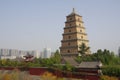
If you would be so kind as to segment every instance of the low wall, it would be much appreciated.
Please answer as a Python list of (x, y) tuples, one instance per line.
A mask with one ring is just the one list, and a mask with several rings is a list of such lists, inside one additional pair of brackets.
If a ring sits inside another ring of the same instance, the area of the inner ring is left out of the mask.
[(91, 73), (88, 74), (88, 73), (74, 72), (68, 72), (67, 70), (67, 72), (59, 70), (51, 69), (42, 67), (40, 68), (29, 68), (29, 73), (32, 75), (38, 75), (39, 76), (43, 74), (43, 73), (48, 71), (49, 72), (50, 72), (58, 77), (60, 77), (73, 78), (83, 79), (92, 80), (99, 80), (99, 76), (97, 74)]
[(29, 68), (29, 73), (32, 75), (41, 75), (45, 72), (48, 71), (48, 68), (43, 67), (45, 68), (41, 67), (39, 68)]
[[(28, 71), (30, 75), (34, 75), (39, 76), (44, 74), (44, 72), (50, 72), (58, 77), (74, 78), (82, 79), (93, 80), (99, 80), (99, 76), (98, 75), (93, 73), (89, 74), (79, 72), (75, 72), (63, 71), (55, 69), (51, 69), (46, 67), (42, 67), (38, 68), (26, 68), (28, 69), (25, 68), (16, 68), (20, 70), (22, 71), (26, 70), (25, 71), (27, 70)], [(0, 67), (0, 70), (12, 70), (17, 69), (15, 68), (17, 67)]]

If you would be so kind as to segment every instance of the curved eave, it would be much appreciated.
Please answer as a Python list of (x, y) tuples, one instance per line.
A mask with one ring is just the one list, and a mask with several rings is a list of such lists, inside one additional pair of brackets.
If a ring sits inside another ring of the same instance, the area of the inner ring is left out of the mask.
[(66, 17), (76, 16), (74, 15), (81, 17), (83, 16), (79, 16), (81, 15), (74, 13), (72, 13), (70, 14)]
[(75, 22), (77, 21), (83, 23), (85, 22), (78, 20), (70, 20), (72, 21), (67, 21), (64, 23)]
[(61, 40), (61, 42), (66, 42), (71, 41), (75, 41), (79, 40), (80, 41), (84, 41), (89, 42), (89, 40), (79, 39), (72, 39), (68, 40)]
[(73, 32), (69, 33), (65, 33), (61, 35), (66, 35), (77, 34), (88, 35), (86, 33), (76, 32)]
[(85, 29), (85, 27), (75, 26), (70, 26), (68, 27), (64, 27), (64, 29), (74, 28), (77, 27)]
[(68, 49), (69, 48), (70, 49), (75, 48), (75, 49), (79, 47), (77, 46), (68, 46), (64, 47), (60, 47), (60, 49)]

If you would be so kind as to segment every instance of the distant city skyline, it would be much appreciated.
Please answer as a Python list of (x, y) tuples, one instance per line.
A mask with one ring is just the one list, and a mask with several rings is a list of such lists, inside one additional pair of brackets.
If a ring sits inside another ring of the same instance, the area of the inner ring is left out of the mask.
[(36, 51), (27, 51), (14, 49), (0, 49), (0, 59), (13, 59), (20, 58), (24, 58), (24, 56), (29, 55), (31, 55), (36, 58), (40, 58), (41, 56), (40, 57), (40, 52)]
[(55, 54), (53, 53), (52, 53), (50, 48), (44, 48), (43, 51), (40, 52), (36, 50), (30, 50), (24, 51), (26, 50), (11, 49), (3, 48), (5, 49), (0, 49), (0, 59), (10, 59), (23, 58), (24, 60), (24, 56), (31, 55), (34, 57), (32, 58), (49, 58)]
[(114, 52), (118, 55), (118, 48), (120, 45), (120, 36), (119, 38), (120, 30), (120, 4), (120, 0), (114, 0), (116, 1), (110, 0), (98, 0), (100, 1), (92, 0), (88, 1), (76, 0), (65, 0), (67, 1), (62, 0), (58, 1), (54, 0), (52, 1), (46, 0), (42, 1), (38, 0), (17, 0), (19, 1), (11, 0), (0, 0), (0, 48), (14, 49), (25, 50), (36, 50), (41, 51), (45, 48), (47, 47), (51, 48), (52, 52), (60, 48), (62, 38), (63, 28), (65, 27), (64, 23), (66, 20), (66, 16), (71, 13), (72, 9), (75, 8), (76, 12), (82, 16), (83, 18), (84, 24), (86, 28), (86, 32), (88, 35), (89, 42), (91, 49), (92, 52), (95, 52), (99, 49), (107, 49)]

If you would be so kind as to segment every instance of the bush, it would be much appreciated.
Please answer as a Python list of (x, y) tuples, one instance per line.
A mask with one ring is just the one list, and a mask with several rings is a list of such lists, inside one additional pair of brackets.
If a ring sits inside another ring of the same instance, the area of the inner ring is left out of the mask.
[(100, 77), (100, 80), (120, 80), (116, 77), (112, 77), (104, 75)]

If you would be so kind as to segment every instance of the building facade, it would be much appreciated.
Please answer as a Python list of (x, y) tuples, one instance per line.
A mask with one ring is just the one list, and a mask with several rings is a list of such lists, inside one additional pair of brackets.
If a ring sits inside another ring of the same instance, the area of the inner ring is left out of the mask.
[(63, 54), (78, 54), (79, 48), (79, 46), (82, 44), (80, 43), (85, 43), (88, 47), (89, 40), (87, 39), (87, 35), (85, 31), (85, 28), (83, 23), (84, 23), (82, 20), (82, 16), (81, 16), (75, 12), (74, 7), (72, 13), (67, 16), (66, 19), (64, 30), (64, 33), (62, 34), (63, 36), (63, 38), (61, 42), (60, 53)]

